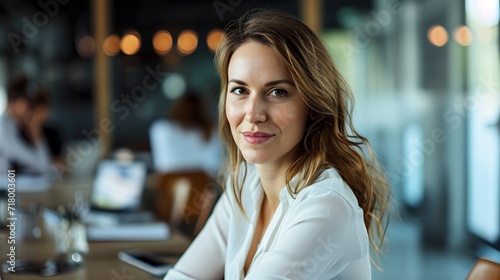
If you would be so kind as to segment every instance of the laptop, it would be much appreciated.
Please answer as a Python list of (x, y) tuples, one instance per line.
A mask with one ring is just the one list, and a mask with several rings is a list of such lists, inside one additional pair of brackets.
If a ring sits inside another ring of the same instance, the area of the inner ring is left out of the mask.
[(147, 177), (147, 166), (145, 162), (141, 161), (134, 161), (124, 162), (110, 159), (108, 160), (103, 160), (98, 163), (96, 174), (93, 184), (90, 199), (90, 206), (92, 210), (115, 212), (130, 212), (138, 210), (140, 207)]
[(98, 163), (96, 175), (93, 184), (90, 199), (90, 204), (91, 210), (86, 217), (86, 221), (89, 226), (87, 232), (87, 240), (98, 241), (155, 240), (164, 240), (168, 238), (169, 234), (168, 226), (162, 222), (157, 222), (154, 213), (147, 211), (140, 211), (143, 193), (146, 184), (148, 165), (143, 161), (128, 161), (124, 162), (115, 160), (104, 160)]

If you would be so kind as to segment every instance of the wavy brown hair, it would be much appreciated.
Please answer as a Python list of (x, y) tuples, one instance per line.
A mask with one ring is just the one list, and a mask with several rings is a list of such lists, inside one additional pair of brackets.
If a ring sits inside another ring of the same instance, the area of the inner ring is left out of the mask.
[[(354, 193), (360, 206), (364, 212), (364, 220), (372, 246), (378, 254), (384, 240), (388, 219), (386, 212), (390, 195), (388, 185), (367, 139), (358, 133), (353, 126), (352, 114), (353, 110), (353, 96), (347, 84), (335, 67), (327, 50), (316, 34), (300, 21), (284, 13), (262, 10), (254, 10), (247, 13), (239, 19), (228, 24), (226, 28), (224, 37), (216, 52), (215, 60), (221, 79), (221, 94), (219, 104), (219, 121), (221, 137), (228, 146), (228, 159), (225, 170), (240, 209), (244, 213), (241, 203), (241, 193), (246, 174), (246, 163), (232, 136), (225, 110), (225, 106), (228, 83), (228, 64), (235, 50), (245, 42), (252, 41), (264, 44), (274, 49), (282, 58), (301, 97), (311, 110), (305, 133), (297, 148), (298, 156), (288, 169), (285, 176), (287, 190), (293, 197), (302, 190), (315, 182), (322, 170), (327, 167), (335, 168)], [(292, 187), (289, 183), (294, 176), (298, 176), (299, 185)]]

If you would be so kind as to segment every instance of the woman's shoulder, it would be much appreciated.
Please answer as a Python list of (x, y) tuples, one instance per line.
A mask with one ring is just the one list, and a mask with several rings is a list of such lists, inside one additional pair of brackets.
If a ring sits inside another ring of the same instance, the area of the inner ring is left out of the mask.
[(313, 184), (303, 189), (297, 196), (296, 200), (300, 201), (309, 200), (314, 200), (314, 198), (324, 197), (328, 197), (332, 198), (336, 197), (340, 197), (350, 204), (350, 205), (356, 209), (359, 208), (356, 196), (354, 194), (349, 186), (342, 178), (336, 169), (332, 167), (324, 169)]

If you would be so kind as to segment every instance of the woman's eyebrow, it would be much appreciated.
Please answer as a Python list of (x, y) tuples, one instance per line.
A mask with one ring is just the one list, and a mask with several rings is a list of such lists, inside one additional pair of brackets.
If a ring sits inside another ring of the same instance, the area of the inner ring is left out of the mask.
[(243, 85), (247, 86), (245, 85), (248, 85), (244, 82), (240, 80), (234, 79), (230, 79), (228, 83), (234, 82), (235, 83)]
[(287, 83), (293, 86), (295, 85), (292, 81), (288, 80), (274, 80), (276, 81), (271, 81), (265, 84), (265, 86), (272, 86), (283, 83)]
[[(295, 85), (292, 81), (288, 80), (274, 80), (276, 81), (271, 81), (266, 83), (265, 86), (273, 86), (278, 84), (285, 83), (289, 84), (293, 86)], [(239, 84), (247, 86), (245, 85), (248, 85), (244, 82), (240, 80), (236, 79), (232, 79), (228, 81), (230, 82), (229, 83), (233, 82)]]

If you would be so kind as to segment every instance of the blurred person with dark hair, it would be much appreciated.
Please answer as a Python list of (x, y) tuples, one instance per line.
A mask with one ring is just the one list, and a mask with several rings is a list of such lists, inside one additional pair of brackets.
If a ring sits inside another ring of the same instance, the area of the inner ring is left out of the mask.
[(0, 137), (2, 140), (0, 143), (0, 172), (5, 175), (8, 169), (13, 169), (20, 174), (45, 175), (51, 172), (50, 164), (51, 160), (50, 151), (43, 133), (43, 124), (47, 117), (47, 112), (41, 104), (49, 105), (44, 92), (40, 91), (36, 85), (30, 82), (26, 77), (22, 76), (12, 80), (8, 85), (7, 90), (7, 106), (6, 110), (0, 117)]
[(37, 121), (41, 124), (42, 128), (42, 132), (45, 139), (48, 145), (52, 161), (61, 161), (62, 153), (62, 140), (58, 128), (52, 124), (47, 123), (51, 110), (49, 97), (48, 93), (44, 88), (40, 88), (39, 92), (33, 99), (33, 116), (35, 116), (39, 119)]
[(222, 151), (217, 133), (213, 124), (200, 97), (193, 93), (187, 93), (177, 101), (165, 119), (155, 121), (150, 128), (150, 137), (152, 157), (155, 170), (161, 172), (170, 172), (200, 170), (204, 171), (208, 174), (214, 175), (219, 171), (222, 160)]

